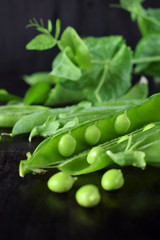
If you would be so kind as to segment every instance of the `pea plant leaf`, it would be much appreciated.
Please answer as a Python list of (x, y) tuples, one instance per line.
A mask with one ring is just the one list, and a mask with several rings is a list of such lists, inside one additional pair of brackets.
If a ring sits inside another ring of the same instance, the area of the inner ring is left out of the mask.
[(46, 100), (45, 105), (50, 106), (63, 106), (63, 105), (76, 103), (84, 99), (84, 98), (83, 94), (81, 90), (74, 91), (73, 89), (66, 88), (62, 86), (63, 85), (57, 83), (53, 89), (50, 92), (47, 99)]
[(64, 129), (71, 128), (77, 126), (78, 126), (79, 122), (77, 117), (73, 118), (75, 119), (69, 121), (63, 126), (62, 131)]
[(29, 136), (29, 142), (31, 142), (32, 138), (36, 136), (41, 136), (46, 137), (54, 134), (58, 128), (59, 128), (60, 124), (59, 122), (55, 120), (55, 117), (49, 116), (45, 122), (44, 121), (43, 125), (37, 126), (34, 127), (31, 132)]
[(159, 77), (160, 75), (160, 34), (150, 34), (152, 35), (148, 35), (140, 40), (136, 47), (135, 52), (135, 54), (133, 62), (134, 63), (136, 64), (135, 72), (137, 73), (141, 73), (142, 72), (148, 75), (154, 76), (155, 77)]
[(131, 85), (131, 77), (132, 65), (131, 61), (132, 57), (132, 53), (130, 49), (126, 46), (122, 37), (118, 36), (110, 36), (112, 37), (95, 38), (91, 37), (84, 39), (87, 45), (90, 50), (93, 61), (93, 65), (90, 72), (85, 72), (80, 79), (85, 85), (89, 85), (84, 89), (84, 93), (87, 99), (94, 103), (99, 102), (116, 99), (124, 94), (128, 90)]
[(37, 72), (35, 73), (34, 73), (30, 75), (25, 75), (24, 74), (23, 79), (27, 84), (32, 85), (34, 85), (38, 83), (39, 82), (46, 82), (50, 84), (53, 84), (56, 80), (56, 78), (55, 78), (48, 73), (50, 72)]
[(137, 19), (138, 25), (142, 35), (144, 36), (154, 33), (160, 33), (160, 9), (157, 9), (149, 8), (145, 10), (145, 17), (139, 16)]
[(48, 20), (48, 32), (50, 32), (51, 34), (53, 27), (51, 20)]
[(143, 0), (120, 0), (120, 5), (124, 8), (129, 9), (133, 7), (134, 5), (139, 4), (145, 1)]
[(143, 169), (146, 167), (145, 154), (144, 152), (140, 151), (134, 151), (130, 152), (126, 151), (123, 152), (113, 153), (109, 150), (106, 152), (109, 157), (117, 164), (121, 166), (130, 166), (139, 167)]
[[(49, 100), (48, 99), (47, 104), (52, 105), (52, 99), (57, 102), (56, 95), (58, 99), (57, 91), (60, 89), (64, 91), (75, 92), (75, 96), (80, 94), (82, 100), (88, 100), (94, 103), (110, 100), (114, 100), (119, 97), (123, 95), (129, 88), (131, 86), (132, 54), (131, 50), (126, 46), (122, 37), (118, 36), (112, 36), (110, 37), (105, 37), (99, 38), (89, 37), (83, 40), (87, 46), (89, 50), (92, 61), (92, 66), (90, 70), (91, 71), (81, 70), (81, 78), (77, 79), (76, 83), (70, 79), (65, 78), (64, 70), (62, 73), (59, 80), (59, 87), (54, 89)], [(71, 97), (73, 101), (77, 99), (68, 94), (68, 102)], [(54, 62), (56, 68), (58, 61), (57, 58)]]
[[(40, 23), (35, 19), (31, 20), (30, 19), (28, 26), (27, 24), (26, 28), (33, 27), (35, 27), (41, 34), (38, 35), (34, 38), (26, 45), (26, 49), (29, 50), (40, 50), (38, 51), (46, 50), (52, 48), (56, 45), (57, 45), (57, 39), (55, 38), (51, 35), (52, 29), (53, 28), (51, 20), (48, 20), (48, 26), (46, 29), (45, 27), (42, 19), (40, 19)], [(58, 26), (57, 24), (56, 27), (60, 28), (59, 24)], [(59, 33), (59, 29), (57, 30), (56, 28), (55, 32), (58, 31)]]
[(56, 22), (55, 35), (55, 39), (58, 39), (60, 34), (61, 28), (61, 23), (60, 19), (57, 19)]
[(26, 47), (27, 50), (40, 50), (40, 51), (49, 49), (54, 47), (57, 43), (57, 41), (50, 35), (42, 34), (40, 34), (38, 35), (27, 44)]
[(67, 54), (67, 47), (66, 49), (58, 54), (56, 58), (53, 62), (52, 66), (53, 70), (51, 71), (50, 75), (52, 75), (56, 77), (63, 78), (61, 79), (65, 78), (75, 81), (73, 80), (78, 80), (81, 76), (81, 72), (79, 68), (71, 61)]
[(145, 0), (120, 0), (120, 6), (131, 13), (131, 16), (132, 20), (137, 21), (138, 25), (139, 28), (142, 35), (145, 36), (149, 34), (156, 33), (160, 33), (160, 9), (156, 9), (150, 8), (146, 9), (140, 4)]
[(148, 97), (149, 90), (148, 85), (148, 79), (147, 81), (146, 77), (142, 76), (140, 79), (140, 81), (133, 86), (127, 93), (118, 99), (119, 100), (123, 101), (127, 100), (126, 101), (134, 99), (144, 99)]
[(131, 18), (133, 21), (137, 20), (137, 17), (140, 16), (144, 16), (142, 17), (146, 16), (145, 14), (145, 10), (142, 6), (141, 3), (145, 0), (120, 0), (120, 7), (121, 7), (126, 10), (130, 12), (131, 14)]
[(67, 27), (62, 34), (59, 43), (60, 49), (63, 50), (67, 48), (65, 47), (70, 47), (71, 50), (73, 54), (73, 61), (80, 67), (85, 68), (83, 69), (89, 70), (91, 67), (91, 61), (90, 54), (89, 50), (84, 41), (83, 41), (75, 30), (75, 29), (71, 27)]

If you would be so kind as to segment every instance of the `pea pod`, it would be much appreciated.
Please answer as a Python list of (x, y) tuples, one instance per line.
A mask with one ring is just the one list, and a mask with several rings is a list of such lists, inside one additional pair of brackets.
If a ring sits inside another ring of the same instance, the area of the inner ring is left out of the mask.
[[(65, 124), (74, 119), (75, 119), (75, 115), (78, 119), (79, 123), (90, 120), (97, 119), (110, 116), (111, 114), (119, 112), (121, 110), (125, 109), (131, 105), (133, 105), (137, 103), (137, 101), (123, 101), (118, 104), (115, 102), (105, 103), (104, 102), (102, 106), (96, 106), (90, 107), (88, 103), (82, 102), (80, 104), (71, 106), (70, 107), (60, 108), (56, 108), (50, 109), (44, 112), (36, 112), (26, 116), (26, 115), (21, 117), (15, 124), (12, 130), (12, 136), (16, 136), (17, 135), (31, 132), (31, 136), (36, 134), (32, 134), (36, 132), (37, 126), (41, 126), (41, 130), (37, 135), (43, 136), (43, 124), (48, 125), (46, 124), (50, 124), (50, 122), (47, 123), (48, 116), (49, 117), (58, 119), (59, 125), (60, 123), (60, 128), (64, 126)], [(55, 133), (59, 132), (59, 128)], [(51, 130), (51, 135), (53, 135), (53, 133)], [(31, 137), (29, 138), (31, 141)]]
[(50, 109), (48, 107), (38, 106), (33, 106), (15, 105), (6, 105), (4, 106), (0, 106), (0, 127), (13, 127), (14, 124), (22, 117), (35, 112), (35, 111), (37, 112), (46, 110)]
[[(33, 154), (31, 158), (26, 161), (21, 161), (20, 166), (20, 175), (23, 176), (28, 172), (43, 168), (47, 168), (60, 163), (65, 162), (67, 158), (61, 155), (58, 149), (58, 144), (61, 139), (64, 135), (68, 134), (68, 130), (67, 129), (54, 136), (49, 138), (45, 143), (40, 144)], [(69, 134), (74, 138), (76, 142), (76, 146), (73, 155), (76, 155), (90, 148), (89, 144), (85, 140), (84, 135), (86, 128), (94, 124), (99, 130), (101, 134), (97, 145), (111, 140), (120, 136), (120, 134), (115, 131), (115, 121), (119, 115), (123, 114), (124, 111), (108, 117), (100, 119), (96, 121), (91, 121), (80, 124), (80, 125), (69, 130)], [(130, 133), (137, 129), (138, 129), (151, 122), (160, 121), (160, 112), (157, 110), (160, 104), (160, 94), (156, 94), (146, 100), (143, 104), (124, 110), (130, 122), (129, 128), (128, 126), (126, 133)]]
[(48, 96), (49, 92), (51, 88), (51, 87), (49, 83), (45, 82), (41, 81), (43, 82), (39, 82), (29, 88), (24, 97), (24, 103), (25, 105), (36, 104), (43, 104)]

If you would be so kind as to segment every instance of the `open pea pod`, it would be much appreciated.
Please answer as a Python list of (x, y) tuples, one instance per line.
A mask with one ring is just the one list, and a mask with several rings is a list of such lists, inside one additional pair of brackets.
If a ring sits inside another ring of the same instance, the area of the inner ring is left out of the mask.
[[(90, 144), (88, 144), (85, 138), (85, 132), (88, 127), (94, 125), (100, 131), (100, 136), (98, 140), (95, 145), (98, 145), (111, 140), (125, 134), (130, 133), (140, 128), (149, 123), (154, 122), (160, 121), (160, 111), (158, 111), (160, 104), (160, 94), (156, 94), (151, 97), (147, 99), (144, 103), (133, 107), (122, 111), (112, 115), (106, 118), (102, 118), (97, 120), (85, 122), (71, 129), (66, 129), (58, 134), (52, 137), (50, 137), (40, 144), (34, 152), (33, 155), (28, 158), (28, 160), (24, 160), (20, 162), (20, 176), (24, 176), (27, 172), (39, 172), (41, 169), (61, 163), (66, 161), (68, 156), (66, 157), (61, 154), (59, 150), (59, 145), (61, 140), (64, 135), (69, 135), (75, 140), (76, 144), (72, 156), (77, 155), (82, 152), (91, 148)], [(72, 148), (72, 146), (69, 146), (68, 149)], [(117, 129), (119, 124), (119, 130)]]
[(160, 123), (156, 123), (154, 127), (144, 132), (142, 128), (134, 132), (130, 135), (131, 137), (130, 148), (131, 149), (127, 150), (129, 141), (129, 138), (119, 143), (121, 137), (97, 146), (101, 149), (98, 153), (94, 162), (90, 165), (87, 161), (87, 157), (90, 151), (86, 151), (78, 155), (73, 157), (62, 163), (57, 166), (58, 169), (72, 175), (78, 175), (90, 173), (108, 167), (112, 166), (113, 164), (117, 164), (121, 166), (132, 166), (139, 167), (144, 169), (147, 164), (160, 167)]

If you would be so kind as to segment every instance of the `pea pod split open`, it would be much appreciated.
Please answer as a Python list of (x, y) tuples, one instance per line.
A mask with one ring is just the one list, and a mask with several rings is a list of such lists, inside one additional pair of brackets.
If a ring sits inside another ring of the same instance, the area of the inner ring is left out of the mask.
[[(20, 176), (24, 176), (26, 173), (33, 172), (33, 173), (40, 172), (44, 168), (49, 168), (66, 161), (67, 157), (62, 156), (58, 150), (58, 146), (59, 142), (64, 135), (68, 134), (72, 136), (76, 142), (75, 149), (72, 156), (80, 154), (82, 152), (91, 148), (91, 146), (85, 141), (84, 134), (87, 128), (88, 127), (94, 125), (99, 129), (100, 133), (100, 137), (96, 145), (102, 144), (107, 141), (114, 139), (124, 134), (130, 133), (142, 127), (151, 122), (156, 122), (160, 121), (160, 111), (158, 111), (160, 104), (160, 94), (156, 94), (150, 97), (151, 98), (146, 99), (144, 103), (125, 110), (121, 111), (106, 118), (102, 118), (95, 121), (90, 121), (80, 124), (76, 127), (70, 129), (66, 129), (52, 137), (50, 137), (43, 141), (29, 158), (20, 162)], [(128, 117), (129, 123), (126, 128), (122, 131), (117, 131), (117, 125), (115, 128), (115, 123), (118, 124), (117, 117), (124, 115)]]
[(143, 169), (145, 168), (147, 164), (160, 167), (160, 123), (156, 123), (154, 128), (143, 131), (143, 128), (135, 131), (130, 134), (131, 140), (130, 145), (130, 149), (127, 149), (128, 145), (129, 139), (127, 139), (122, 142), (118, 143), (121, 137), (105, 143), (96, 147), (101, 149), (96, 156), (95, 160), (91, 165), (87, 161), (87, 157), (91, 151), (86, 151), (78, 155), (73, 157), (62, 163), (57, 166), (58, 169), (72, 175), (78, 175), (90, 173), (104, 168), (112, 166), (114, 164), (121, 166), (132, 166), (139, 167)]

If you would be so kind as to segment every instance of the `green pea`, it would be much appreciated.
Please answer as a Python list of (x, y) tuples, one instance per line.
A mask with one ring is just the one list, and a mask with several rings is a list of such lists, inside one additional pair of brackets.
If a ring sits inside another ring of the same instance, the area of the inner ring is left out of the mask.
[(147, 125), (143, 128), (143, 131), (146, 131), (156, 126), (155, 125), (155, 124), (152, 123)]
[(98, 189), (95, 185), (89, 184), (88, 185), (82, 186), (76, 193), (75, 197), (78, 204), (83, 207), (93, 207), (95, 206), (100, 202), (101, 198), (100, 193)]
[(61, 193), (69, 191), (72, 187), (76, 179), (76, 178), (71, 177), (71, 176), (66, 173), (62, 172), (59, 172), (55, 174), (49, 179), (47, 184), (49, 189), (54, 192)]
[(62, 156), (67, 157), (71, 156), (74, 152), (76, 147), (76, 141), (71, 135), (67, 134), (63, 136), (62, 136), (58, 144), (58, 148), (59, 152)]
[(92, 164), (97, 158), (102, 150), (103, 149), (99, 146), (92, 148), (89, 152), (87, 156), (87, 162), (90, 164)]
[(114, 128), (117, 134), (125, 134), (128, 130), (130, 126), (130, 122), (129, 118), (128, 118), (126, 113), (124, 113), (118, 116), (117, 117), (115, 120), (114, 124)]
[(92, 146), (93, 145), (94, 145), (99, 141), (101, 134), (100, 130), (94, 125), (87, 127), (84, 134), (85, 139), (88, 144)]
[(103, 174), (101, 181), (101, 185), (103, 189), (108, 190), (116, 190), (122, 187), (124, 183), (124, 178), (121, 170), (119, 169), (111, 169), (107, 171)]

